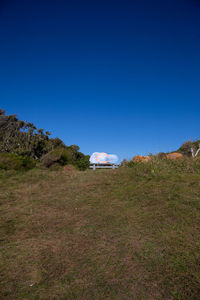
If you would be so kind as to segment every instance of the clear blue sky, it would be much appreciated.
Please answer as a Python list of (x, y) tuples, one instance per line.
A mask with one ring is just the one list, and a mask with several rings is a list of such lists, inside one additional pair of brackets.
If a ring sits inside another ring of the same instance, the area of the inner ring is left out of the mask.
[(19, 118), (33, 122), (36, 126), (51, 131), (53, 135), (61, 138), (67, 145), (78, 144), (84, 153), (89, 154), (95, 151), (101, 151), (118, 154), (122, 158), (130, 158), (135, 155), (170, 151), (179, 147), (185, 140), (199, 138), (200, 132), (200, 0), (139, 0), (135, 1), (83, 0), (60, 1), (42, 0), (0, 0), (0, 107), (5, 109), (9, 114), (18, 114)]

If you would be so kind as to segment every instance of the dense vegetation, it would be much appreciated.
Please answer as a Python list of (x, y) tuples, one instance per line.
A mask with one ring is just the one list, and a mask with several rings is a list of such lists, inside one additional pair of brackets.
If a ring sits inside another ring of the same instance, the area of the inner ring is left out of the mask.
[(132, 163), (127, 167), (111, 170), (62, 172), (45, 169), (33, 169), (25, 173), (16, 171), (0, 171), (0, 210), (2, 216), (0, 224), (1, 245), (0, 252), (1, 256), (0, 299), (82, 299), (87, 300), (100, 299), (183, 300), (198, 300), (200, 293), (200, 183), (200, 159), (185, 158), (175, 161), (155, 157), (146, 163)]
[[(50, 133), (41, 129), (37, 129), (35, 125), (32, 123), (25, 121), (18, 120), (17, 115), (6, 115), (4, 110), (0, 109), (0, 168), (8, 169), (12, 168), (11, 160), (13, 160), (14, 169), (24, 169), (22, 168), (28, 169), (34, 166), (40, 162), (46, 167), (54, 167), (58, 168), (63, 165), (70, 164), (74, 165), (81, 170), (88, 168), (89, 164), (89, 156), (86, 156), (79, 151), (79, 147), (75, 145), (67, 146), (58, 138), (50, 138)], [(9, 161), (9, 164), (5, 163)]]

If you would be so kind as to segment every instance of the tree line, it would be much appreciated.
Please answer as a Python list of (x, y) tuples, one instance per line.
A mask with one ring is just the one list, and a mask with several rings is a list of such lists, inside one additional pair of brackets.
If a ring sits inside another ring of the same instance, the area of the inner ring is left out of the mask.
[(76, 145), (67, 146), (61, 139), (57, 138), (50, 138), (51, 133), (40, 128), (39, 129), (32, 123), (27, 121), (23, 121), (18, 119), (17, 115), (7, 115), (3, 109), (0, 109), (0, 153), (8, 154), (12, 154), (16, 156), (28, 157), (36, 161), (40, 161), (45, 167), (60, 166), (70, 164), (75, 165), (79, 169), (83, 170), (89, 167), (89, 156), (85, 155), (79, 151), (81, 149)]

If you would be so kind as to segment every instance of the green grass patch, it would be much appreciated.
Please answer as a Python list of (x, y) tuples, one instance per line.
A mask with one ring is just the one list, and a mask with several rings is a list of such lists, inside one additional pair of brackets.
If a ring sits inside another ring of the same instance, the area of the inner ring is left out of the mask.
[(198, 161), (180, 162), (155, 161), (142, 164), (135, 164), (129, 168), (121, 168), (117, 170), (79, 171), (72, 172), (53, 171), (34, 169), (24, 173), (16, 171), (0, 171), (0, 212), (2, 216), (0, 226), (1, 239), (0, 244), (1, 260), (0, 295), (2, 299), (154, 299), (199, 299), (200, 291), (200, 220), (200, 178)]

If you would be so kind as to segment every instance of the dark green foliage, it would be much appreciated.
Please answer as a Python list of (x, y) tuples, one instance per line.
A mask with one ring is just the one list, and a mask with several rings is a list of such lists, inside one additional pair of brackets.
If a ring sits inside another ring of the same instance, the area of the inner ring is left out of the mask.
[(27, 156), (20, 156), (16, 154), (6, 153), (0, 153), (0, 169), (9, 170), (13, 169), (16, 170), (28, 170), (34, 168), (36, 164), (35, 160)]
[(79, 170), (83, 171), (89, 168), (89, 163), (90, 165), (89, 160), (89, 156), (84, 156), (86, 155), (82, 156), (79, 160), (78, 159), (75, 165), (77, 166)]

